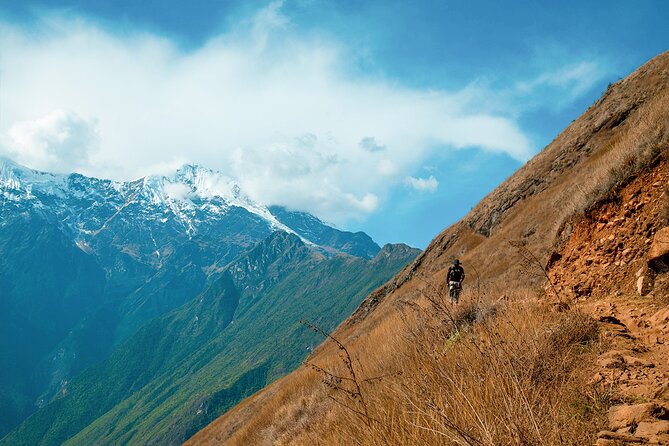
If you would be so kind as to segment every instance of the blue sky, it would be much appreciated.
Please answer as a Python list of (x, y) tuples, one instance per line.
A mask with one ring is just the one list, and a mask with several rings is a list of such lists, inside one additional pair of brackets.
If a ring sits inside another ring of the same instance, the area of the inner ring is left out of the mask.
[(601, 95), (609, 83), (618, 80), (655, 55), (669, 48), (669, 2), (660, 1), (419, 1), (415, 2), (298, 0), (273, 1), (88, 1), (0, 1), (0, 151), (31, 167), (123, 179), (168, 171), (183, 162), (202, 163), (236, 178), (248, 193), (259, 200), (306, 210), (345, 229), (366, 231), (380, 243), (402, 241), (422, 248), (445, 227), (462, 217), (485, 195), (545, 145)]

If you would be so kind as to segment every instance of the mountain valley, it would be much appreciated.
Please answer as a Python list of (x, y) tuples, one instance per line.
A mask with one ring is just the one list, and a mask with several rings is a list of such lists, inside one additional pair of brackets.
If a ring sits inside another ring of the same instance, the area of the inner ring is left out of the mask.
[[(1, 398), (5, 433), (38, 407), (42, 408), (0, 444), (61, 444), (100, 417), (112, 418), (117, 431), (107, 439), (111, 445), (129, 431), (117, 418), (131, 399), (149, 399), (127, 418), (155, 415), (161, 422), (139, 431), (162, 444), (174, 444), (242, 397), (295, 368), (316, 341), (297, 323), (303, 316), (330, 329), (354, 309), (364, 296), (414, 257), (419, 251), (403, 246), (379, 248), (365, 233), (347, 233), (327, 226), (313, 216), (279, 207), (266, 208), (243, 195), (238, 186), (218, 173), (197, 166), (185, 166), (170, 177), (150, 177), (125, 184), (75, 175), (55, 175), (29, 170), (4, 159), (0, 168), (3, 213), (0, 219), (0, 284), (3, 290), (2, 350), (4, 382), (10, 383)], [(167, 394), (154, 394), (157, 388), (167, 388), (172, 395), (175, 381), (181, 382), (180, 393), (165, 402)], [(197, 395), (222, 394), (224, 403)], [(104, 418), (88, 428), (97, 434), (95, 426), (106, 426)], [(198, 400), (206, 409), (189, 410)]]

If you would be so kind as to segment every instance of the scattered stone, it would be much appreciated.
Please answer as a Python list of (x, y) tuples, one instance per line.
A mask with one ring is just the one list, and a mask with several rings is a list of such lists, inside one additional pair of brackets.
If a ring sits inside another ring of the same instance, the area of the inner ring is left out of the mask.
[(663, 384), (655, 393), (653, 397), (659, 399), (669, 400), (669, 384)]
[(665, 272), (669, 271), (669, 227), (665, 227), (656, 233), (652, 241), (650, 249), (648, 253), (648, 265), (654, 270), (660, 272)]
[(656, 365), (651, 362), (635, 357), (627, 355), (628, 356), (623, 356), (623, 359), (626, 364), (631, 366), (646, 367), (651, 368), (656, 367), (654, 366)]
[(649, 445), (656, 445), (660, 446), (665, 445), (663, 446), (669, 445), (669, 434), (662, 434), (657, 436), (649, 438)]
[(637, 424), (642, 421), (652, 420), (655, 415), (665, 413), (666, 408), (653, 402), (634, 405), (619, 405), (610, 408), (608, 414), (610, 428), (616, 430)]
[(639, 295), (644, 296), (650, 293), (653, 289), (653, 282), (651, 277), (642, 275), (643, 276), (638, 277), (637, 282), (637, 291)]
[(617, 351), (611, 351), (602, 355), (598, 358), (597, 363), (601, 368), (613, 369), (618, 368), (623, 368), (625, 362), (623, 356), (623, 352)]
[[(637, 443), (641, 444), (646, 442), (647, 440), (643, 438), (637, 437), (631, 434), (627, 433), (621, 433), (609, 431), (602, 431), (598, 433), (598, 441), (597, 445), (607, 445), (611, 444), (616, 445), (620, 444), (619, 442)], [(600, 443), (599, 440), (603, 440), (614, 441), (611, 443)]]
[(658, 421), (640, 422), (637, 427), (635, 431), (635, 435), (641, 437), (648, 437), (663, 434), (669, 433), (669, 421), (663, 420)]
[(604, 379), (604, 377), (599, 371), (592, 376), (588, 382), (591, 385), (597, 384), (603, 381)]
[(654, 328), (659, 330), (663, 332), (669, 332), (669, 306), (659, 310), (654, 315), (649, 318), (650, 323)]

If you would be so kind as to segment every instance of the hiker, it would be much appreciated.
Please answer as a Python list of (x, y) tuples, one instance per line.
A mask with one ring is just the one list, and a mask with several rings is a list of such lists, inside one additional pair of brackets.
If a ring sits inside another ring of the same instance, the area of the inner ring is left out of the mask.
[(459, 300), (460, 293), (462, 289), (462, 284), (465, 278), (465, 272), (459, 260), (455, 259), (450, 267), (449, 267), (447, 275), (447, 280), (449, 287), (449, 294), (451, 299), (457, 304)]

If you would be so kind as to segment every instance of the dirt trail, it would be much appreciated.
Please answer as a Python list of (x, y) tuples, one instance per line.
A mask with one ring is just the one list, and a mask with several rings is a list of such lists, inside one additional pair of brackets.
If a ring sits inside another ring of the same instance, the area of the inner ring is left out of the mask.
[(591, 312), (603, 325), (604, 344), (607, 349), (598, 358), (596, 371), (590, 381), (603, 394), (607, 393), (617, 404), (609, 410), (609, 430), (600, 432), (597, 446), (633, 444), (658, 444), (669, 445), (669, 308), (644, 299), (631, 300), (622, 296), (606, 301), (601, 301), (585, 306), (585, 310)]
[(575, 224), (567, 241), (550, 265), (550, 274), (562, 297), (576, 302), (580, 309), (596, 318), (602, 325), (602, 351), (590, 382), (603, 398), (610, 398), (614, 405), (608, 412), (608, 430), (599, 433), (596, 446), (607, 446), (641, 444), (669, 445), (669, 274), (657, 272), (648, 267), (648, 254), (655, 233), (667, 225), (669, 178), (667, 166), (663, 164), (652, 171), (634, 180), (609, 202), (587, 214), (586, 218)]

